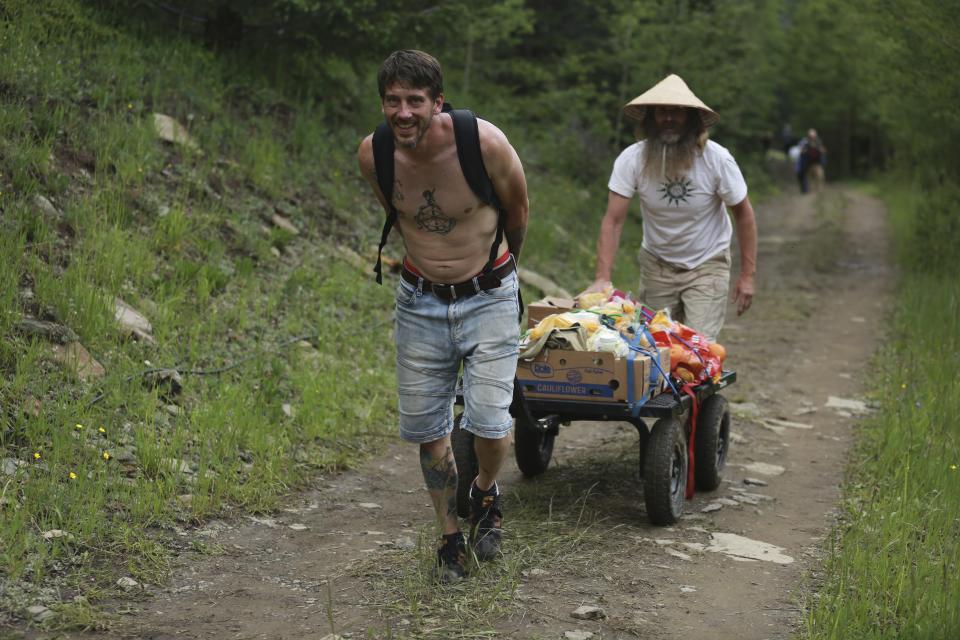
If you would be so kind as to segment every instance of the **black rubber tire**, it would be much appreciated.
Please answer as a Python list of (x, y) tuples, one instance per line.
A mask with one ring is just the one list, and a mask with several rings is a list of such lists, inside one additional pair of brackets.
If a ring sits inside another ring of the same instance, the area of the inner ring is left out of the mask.
[(548, 429), (544, 430), (528, 422), (524, 419), (518, 418), (515, 423), (515, 454), (518, 466), (525, 477), (532, 477), (542, 474), (548, 467), (553, 451), (558, 420), (556, 417), (551, 417)]
[(460, 428), (462, 414), (455, 415), (453, 431), (451, 435), (452, 446), (458, 473), (457, 498), (457, 514), (464, 519), (470, 516), (470, 498), (469, 493), (471, 485), (480, 470), (474, 447), (474, 434)]
[(646, 508), (651, 523), (658, 525), (670, 525), (676, 523), (682, 513), (685, 498), (688, 468), (688, 458), (684, 430), (680, 422), (673, 418), (662, 418), (655, 423), (646, 444), (643, 489)]
[(695, 460), (695, 480), (697, 489), (701, 491), (712, 491), (720, 486), (729, 448), (730, 438), (730, 414), (728, 402), (723, 396), (716, 394), (704, 400), (699, 410), (694, 446)]

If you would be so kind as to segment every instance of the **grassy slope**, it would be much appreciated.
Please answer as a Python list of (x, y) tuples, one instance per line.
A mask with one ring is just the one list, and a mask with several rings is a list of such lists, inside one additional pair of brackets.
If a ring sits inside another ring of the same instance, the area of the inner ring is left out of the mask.
[[(7, 2), (0, 11), (0, 226), (0, 296), (7, 311), (0, 319), (3, 421), (0, 425), (0, 457), (11, 474), (0, 477), (0, 624), (21, 614), (24, 604), (60, 604), (57, 624), (98, 625), (88, 605), (113, 594), (120, 575), (155, 583), (165, 577), (174, 539), (169, 532), (230, 509), (271, 510), (285, 493), (320, 473), (350, 464), (392, 437), (395, 421), (392, 346), (389, 338), (392, 286), (376, 287), (369, 276), (370, 250), (377, 238), (382, 214), (355, 172), (354, 152), (362, 132), (327, 129), (322, 112), (288, 99), (190, 41), (135, 35), (107, 25), (75, 1), (57, 0), (49, 3)], [(594, 234), (603, 204), (603, 184), (591, 192), (544, 174), (530, 173), (532, 212), (526, 263), (573, 289), (586, 284), (592, 271)], [(103, 378), (84, 379), (52, 357), (53, 342), (21, 328), (23, 318), (43, 319), (67, 328), (105, 369)], [(128, 339), (116, 328), (113, 306), (118, 296), (150, 319), (155, 345)], [(198, 149), (160, 142), (153, 129), (153, 113), (166, 113), (188, 127)], [(158, 368), (181, 369), (182, 391), (150, 383), (145, 372)], [(295, 235), (268, 222), (275, 211), (285, 214), (301, 232)], [(621, 254), (621, 272), (630, 274), (631, 252)], [(47, 198), (56, 209), (44, 211), (36, 197)], [(42, 535), (55, 529), (66, 534), (48, 540)], [(395, 238), (387, 253), (400, 253)], [(365, 255), (355, 261), (345, 248)], [(624, 237), (635, 244), (638, 230)]]
[[(389, 332), (391, 290), (371, 285), (365, 258), (357, 266), (339, 257), (338, 245), (367, 246), (375, 234), (379, 215), (353, 175), (355, 136), (337, 138), (313, 113), (287, 105), (282, 97), (247, 81), (191, 43), (144, 41), (103, 26), (73, 2), (8, 3), (0, 29), (0, 177), (2, 301), (7, 312), (0, 318), (3, 421), (0, 425), (0, 450), (11, 475), (4, 475), (0, 497), (1, 620), (37, 600), (48, 604), (80, 594), (92, 601), (109, 594), (121, 574), (153, 582), (166, 572), (168, 529), (178, 523), (196, 522), (234, 506), (250, 510), (271, 510), (282, 494), (319, 472), (345, 465), (367, 453), (392, 432), (393, 382)], [(69, 328), (105, 369), (105, 377), (83, 380), (51, 357), (51, 342), (18, 328), (23, 317), (48, 320)], [(125, 339), (114, 325), (114, 297), (120, 297), (150, 318), (156, 345)], [(199, 150), (159, 142), (152, 128), (153, 112), (165, 113), (188, 125)], [(146, 383), (143, 372), (156, 367), (182, 368), (182, 392)], [(268, 221), (276, 210), (286, 213), (301, 233), (286, 232)], [(58, 211), (42, 211), (37, 195), (53, 201)], [(70, 535), (46, 541), (42, 534), (53, 529)]]

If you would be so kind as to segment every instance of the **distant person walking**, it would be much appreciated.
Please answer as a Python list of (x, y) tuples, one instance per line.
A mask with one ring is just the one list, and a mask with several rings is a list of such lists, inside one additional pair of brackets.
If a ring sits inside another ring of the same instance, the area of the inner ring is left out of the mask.
[[(500, 554), (502, 508), (497, 476), (510, 449), (511, 405), (518, 354), (518, 285), (516, 265), (525, 239), (529, 203), (523, 167), (514, 149), (499, 128), (466, 112), (445, 112), (442, 71), (437, 60), (422, 51), (404, 50), (392, 52), (379, 69), (378, 82), (385, 122), (359, 145), (359, 168), (387, 214), (384, 237), (395, 219), (400, 229), (406, 254), (396, 292), (395, 328), (400, 437), (419, 446), (421, 468), (441, 529), (435, 576), (444, 583), (457, 582), (466, 575), (466, 542), (457, 518), (456, 501), (458, 482), (471, 482), (471, 544), (478, 560), (491, 560)], [(462, 364), (465, 404), (461, 428), (474, 434), (479, 476), (459, 479), (451, 442), (456, 385)], [(480, 199), (466, 177), (457, 152), (469, 149), (483, 157), (470, 165), (483, 167), (493, 192), (489, 202)], [(454, 115), (459, 128), (466, 121), (473, 133), (462, 138), (455, 131)]]
[(807, 132), (806, 136), (799, 142), (799, 156), (798, 173), (802, 192), (807, 193), (812, 185), (814, 192), (822, 191), (825, 179), (824, 168), (826, 162), (827, 150), (815, 129), (811, 128)]
[(644, 236), (640, 250), (640, 300), (653, 309), (669, 309), (671, 316), (715, 340), (723, 325), (730, 286), (732, 225), (726, 210), (729, 206), (735, 220), (740, 250), (740, 270), (732, 295), (739, 315), (749, 308), (754, 297), (757, 241), (755, 215), (747, 193), (747, 185), (733, 156), (723, 147), (708, 139), (708, 128), (720, 120), (718, 115), (697, 98), (679, 76), (671, 75), (624, 107), (625, 115), (639, 123), (639, 141), (626, 148), (615, 161), (609, 184), (608, 204), (599, 232), (595, 281), (584, 292), (600, 291), (609, 286), (614, 262), (632, 196), (639, 195)]

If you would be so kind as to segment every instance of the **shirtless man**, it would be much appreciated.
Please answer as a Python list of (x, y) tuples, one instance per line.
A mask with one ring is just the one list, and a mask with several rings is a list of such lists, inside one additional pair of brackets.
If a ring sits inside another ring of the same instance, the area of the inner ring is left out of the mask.
[(524, 240), (528, 213), (527, 187), (521, 161), (503, 133), (488, 121), (477, 120), (483, 163), (506, 215), (503, 237), (494, 255), (491, 250), (497, 236), (498, 210), (479, 200), (466, 181), (459, 164), (452, 120), (443, 110), (442, 68), (433, 57), (420, 51), (400, 50), (387, 57), (377, 75), (383, 113), (394, 139), (394, 181), (391, 202), (381, 193), (376, 177), (372, 134), (363, 140), (357, 153), (361, 172), (387, 213), (394, 207), (406, 252), (396, 294), (397, 377), (401, 438), (419, 445), (421, 468), (442, 530), (436, 575), (443, 583), (456, 582), (465, 576), (467, 546), (456, 515), (457, 472), (451, 441), (456, 381), (462, 363), (465, 403), (461, 427), (474, 434), (480, 475), (463, 479), (471, 484), (471, 545), (480, 561), (499, 555), (502, 511), (497, 475), (509, 451), (510, 413), (517, 359), (519, 302), (516, 266)]

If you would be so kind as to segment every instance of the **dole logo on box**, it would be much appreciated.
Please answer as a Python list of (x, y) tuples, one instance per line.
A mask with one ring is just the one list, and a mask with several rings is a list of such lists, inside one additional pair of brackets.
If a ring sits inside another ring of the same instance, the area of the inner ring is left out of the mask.
[(552, 367), (549, 363), (541, 362), (537, 362), (532, 364), (531, 370), (534, 375), (538, 377), (552, 377), (554, 373)]

